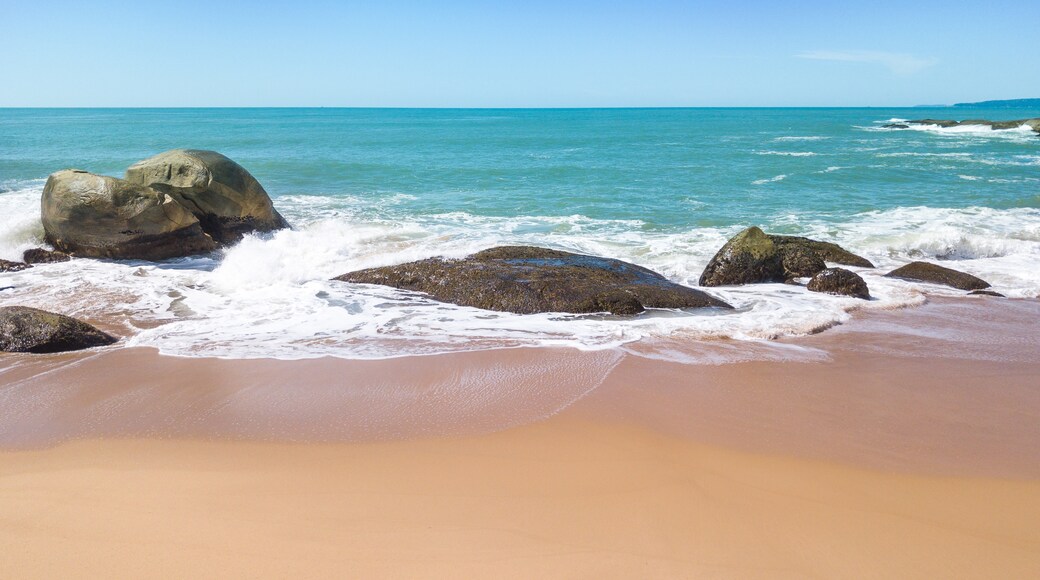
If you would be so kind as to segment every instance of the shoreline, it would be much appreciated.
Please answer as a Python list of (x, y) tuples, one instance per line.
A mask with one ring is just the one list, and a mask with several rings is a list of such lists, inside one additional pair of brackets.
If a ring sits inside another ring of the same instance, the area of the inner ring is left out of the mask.
[(851, 322), (816, 335), (767, 343), (710, 342), (684, 345), (702, 361), (724, 360), (736, 348), (755, 351), (760, 360), (719, 364), (685, 364), (654, 359), (678, 344), (644, 344), (641, 356), (616, 350), (518, 349), (370, 361), (312, 359), (294, 361), (193, 359), (161, 356), (151, 349), (129, 348), (21, 359), (0, 374), (0, 541), (6, 547), (0, 575), (25, 578), (70, 575), (154, 577), (360, 576), (369, 577), (764, 577), (1029, 577), (1040, 574), (1040, 374), (1034, 325), (1040, 301), (939, 299), (913, 309), (859, 312)]
[(213, 359), (163, 356), (152, 348), (128, 347), (41, 356), (16, 355), (15, 363), (0, 371), (0, 449), (43, 448), (81, 439), (174, 438), (294, 443), (340, 443), (476, 436), (536, 423), (558, 415), (594, 422), (620, 422), (685, 439), (745, 451), (843, 463), (864, 468), (938, 474), (1040, 478), (1040, 402), (1034, 379), (1040, 375), (1040, 339), (1033, 336), (1031, 321), (1040, 317), (1040, 301), (934, 298), (923, 306), (887, 311), (857, 310), (852, 321), (813, 335), (762, 342), (718, 341), (645, 341), (619, 349), (584, 351), (567, 348), (512, 348), (376, 360), (320, 359)]

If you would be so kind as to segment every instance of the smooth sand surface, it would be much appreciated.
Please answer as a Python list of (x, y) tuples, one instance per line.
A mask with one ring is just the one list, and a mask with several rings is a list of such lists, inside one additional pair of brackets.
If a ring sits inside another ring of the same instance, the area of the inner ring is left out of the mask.
[[(149, 349), (114, 348), (90, 353), (0, 359), (0, 573), (0, 577), (250, 577), (883, 578), (1040, 578), (1040, 336), (1034, 330), (1040, 302), (936, 301), (922, 308), (858, 315), (854, 322), (812, 337), (769, 343), (665, 343), (634, 345), (629, 351), (580, 352), (562, 349), (521, 349), (381, 361), (228, 361), (163, 357)], [(717, 362), (735, 357), (746, 363), (688, 364), (691, 359)]]
[(319, 445), (136, 441), (77, 442), (46, 451), (5, 455), (0, 463), (0, 543), (5, 547), (0, 569), (2, 577), (185, 577), (644, 578), (648, 577), (799, 578), (1031, 578), (1040, 575), (1040, 483), (986, 479), (928, 477), (869, 471), (819, 462), (732, 452), (637, 428), (554, 419), (492, 435), (449, 440)]

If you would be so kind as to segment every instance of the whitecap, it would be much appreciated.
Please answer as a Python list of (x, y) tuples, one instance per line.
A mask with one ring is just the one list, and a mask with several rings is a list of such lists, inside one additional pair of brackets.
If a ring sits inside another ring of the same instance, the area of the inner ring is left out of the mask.
[(789, 176), (786, 174), (782, 174), (769, 178), (765, 178), (757, 180), (750, 182), (755, 185), (762, 185), (774, 182), (782, 181)]

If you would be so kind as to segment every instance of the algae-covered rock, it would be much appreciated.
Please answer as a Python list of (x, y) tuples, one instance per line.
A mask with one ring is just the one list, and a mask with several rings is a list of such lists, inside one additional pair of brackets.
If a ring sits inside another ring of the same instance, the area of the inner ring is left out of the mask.
[(732, 308), (728, 304), (701, 291), (674, 283), (648, 269), (618, 260), (527, 246), (506, 246), (492, 248), (461, 259), (432, 258), (394, 266), (374, 268), (344, 274), (334, 279), (347, 282), (377, 284), (426, 293), (436, 300), (472, 307), (523, 314), (543, 312), (637, 314), (647, 308)]
[(785, 280), (796, 278), (810, 277), (827, 267), (825, 262), (817, 253), (806, 247), (796, 246), (788, 247), (778, 246)]
[(47, 241), (60, 251), (90, 257), (156, 260), (207, 252), (216, 248), (215, 242), (202, 230), (198, 219), (175, 199), (151, 188), (116, 178), (96, 175), (80, 170), (63, 170), (52, 174), (45, 185), (42, 198), (42, 220)]
[(870, 299), (868, 286), (858, 274), (843, 268), (827, 268), (817, 273), (808, 283), (806, 288), (810, 291), (849, 296), (864, 299)]
[(884, 275), (889, 277), (944, 285), (963, 290), (982, 290), (990, 287), (989, 283), (973, 275), (934, 264), (918, 261), (914, 261)]
[(757, 227), (749, 227), (733, 237), (719, 250), (706, 267), (700, 278), (700, 286), (711, 286), (782, 282), (801, 277), (810, 277), (827, 267), (825, 261), (861, 267), (874, 267), (869, 261), (846, 250), (836, 244), (795, 236), (769, 235)]
[(784, 282), (787, 278), (784, 273), (782, 257), (772, 239), (757, 227), (750, 227), (737, 234), (722, 247), (711, 260), (703, 272), (699, 280), (700, 286), (714, 286), (774, 282)]
[(33, 308), (18, 306), (0, 307), (0, 351), (9, 352), (48, 353), (78, 350), (112, 344), (118, 340), (86, 323), (70, 317)]
[(255, 178), (240, 165), (222, 154), (212, 151), (180, 149), (165, 152), (138, 162), (126, 170), (126, 181), (153, 188), (169, 195), (184, 205), (200, 221), (202, 229), (221, 245), (239, 241), (244, 234), (256, 231), (265, 232), (289, 227), (287, 222), (275, 209), (269, 195)]

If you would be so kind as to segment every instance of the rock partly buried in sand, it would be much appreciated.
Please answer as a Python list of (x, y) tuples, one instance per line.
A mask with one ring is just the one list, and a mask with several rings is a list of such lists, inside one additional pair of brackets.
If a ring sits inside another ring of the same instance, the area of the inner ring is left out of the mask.
[(24, 270), (32, 267), (30, 264), (22, 262), (17, 262), (0, 259), (0, 273), (7, 272), (15, 272)]
[(24, 251), (23, 256), (23, 261), (28, 264), (56, 263), (70, 261), (71, 257), (69, 254), (58, 251), (51, 251), (41, 248), (33, 248)]
[(901, 267), (885, 275), (889, 277), (944, 285), (963, 290), (981, 290), (991, 287), (988, 282), (969, 274), (948, 268), (925, 262), (915, 261)]
[(70, 317), (33, 308), (17, 306), (0, 307), (0, 351), (7, 352), (50, 353), (77, 350), (113, 344), (117, 339), (86, 323)]
[(711, 260), (700, 277), (699, 285), (706, 286), (737, 285), (759, 283), (782, 282), (801, 277), (810, 277), (826, 268), (825, 261), (863, 267), (873, 267), (868, 260), (845, 250), (838, 245), (794, 236), (768, 235), (757, 227), (750, 227), (739, 233), (728, 241)]
[(808, 282), (807, 287), (809, 291), (848, 296), (864, 299), (870, 299), (868, 286), (858, 274), (843, 268), (828, 268), (819, 272)]
[(42, 219), (47, 242), (60, 251), (86, 257), (156, 260), (208, 252), (216, 248), (214, 241), (203, 230), (197, 218), (174, 198), (151, 188), (116, 178), (96, 175), (80, 170), (63, 170), (50, 175), (44, 188), (42, 200)]
[(622, 315), (638, 314), (646, 308), (732, 308), (728, 304), (701, 291), (674, 283), (648, 269), (618, 260), (535, 247), (508, 246), (489, 249), (461, 259), (434, 258), (393, 266), (368, 269), (345, 274), (334, 279), (347, 282), (377, 284), (426, 293), (436, 300), (484, 309), (526, 314), (545, 312), (587, 313), (606, 312)]
[(192, 212), (200, 222), (203, 230), (220, 244), (234, 243), (250, 232), (265, 232), (289, 227), (288, 223), (275, 209), (268, 194), (256, 179), (240, 165), (222, 154), (212, 151), (179, 149), (165, 152), (138, 162), (127, 169), (125, 177), (127, 181), (152, 188), (176, 199)]

